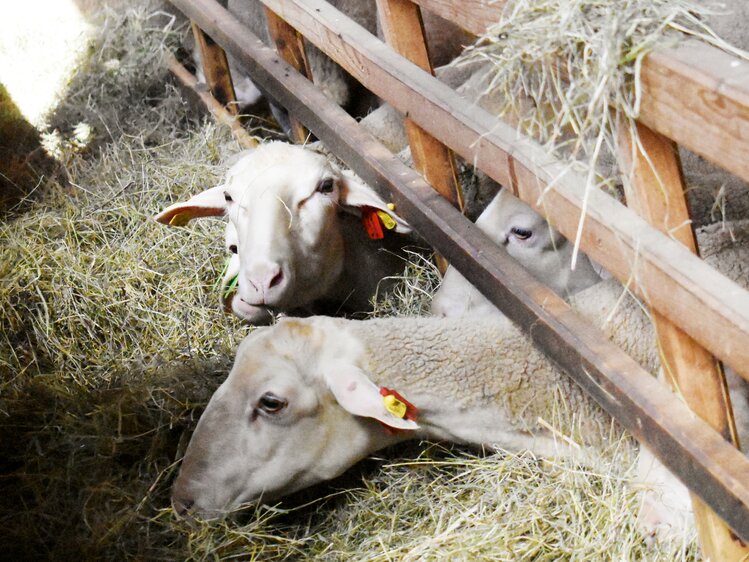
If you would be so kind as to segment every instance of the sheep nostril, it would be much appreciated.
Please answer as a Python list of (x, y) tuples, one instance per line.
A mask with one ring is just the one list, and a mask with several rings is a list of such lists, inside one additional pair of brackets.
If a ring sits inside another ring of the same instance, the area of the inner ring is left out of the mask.
[(271, 280), (269, 284), (269, 288), (271, 288), (281, 283), (283, 279), (283, 272), (279, 271)]

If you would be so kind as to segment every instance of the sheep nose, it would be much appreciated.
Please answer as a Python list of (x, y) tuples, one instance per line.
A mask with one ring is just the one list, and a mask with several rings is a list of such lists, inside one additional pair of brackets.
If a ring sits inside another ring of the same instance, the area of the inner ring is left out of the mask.
[(191, 508), (193, 507), (194, 503), (194, 499), (184, 498), (180, 498), (172, 497), (172, 506), (177, 515), (182, 516), (186, 515)]
[(284, 274), (280, 265), (275, 263), (269, 263), (256, 266), (248, 275), (248, 282), (259, 294), (267, 298), (269, 291), (274, 288), (281, 286), (285, 279)]

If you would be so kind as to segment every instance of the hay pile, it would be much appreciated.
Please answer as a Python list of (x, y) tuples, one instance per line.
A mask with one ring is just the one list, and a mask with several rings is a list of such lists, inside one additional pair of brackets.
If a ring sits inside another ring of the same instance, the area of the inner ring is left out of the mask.
[[(220, 311), (216, 282), (223, 266), (219, 221), (201, 221), (187, 229), (166, 229), (149, 219), (162, 206), (219, 180), (222, 160), (239, 150), (229, 133), (188, 109), (165, 72), (161, 57), (178, 45), (184, 29), (159, 13), (160, 3), (143, 0), (133, 7), (104, 12), (87, 58), (57, 113), (50, 117), (44, 140), (66, 169), (69, 184), (55, 178), (41, 177), (41, 197), (0, 222), (0, 370), (1, 516), (0, 546), (7, 559), (222, 559), (295, 560), (322, 557), (326, 560), (421, 560), (694, 559), (695, 543), (668, 546), (646, 545), (635, 529), (636, 497), (627, 486), (633, 464), (627, 441), (614, 440), (597, 470), (541, 462), (527, 456), (486, 454), (414, 444), (369, 460), (336, 481), (298, 495), (278, 506), (245, 510), (222, 522), (188, 523), (176, 520), (168, 505), (169, 487), (197, 416), (228, 370), (233, 349), (248, 329)], [(428, 303), (436, 278), (430, 265), (416, 259), (407, 270), (400, 294), (380, 303), (378, 314), (419, 313)]]

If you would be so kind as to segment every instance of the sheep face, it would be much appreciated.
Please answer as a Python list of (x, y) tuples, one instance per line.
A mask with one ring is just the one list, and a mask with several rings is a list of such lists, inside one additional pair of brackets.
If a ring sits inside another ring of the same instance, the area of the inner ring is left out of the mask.
[(379, 389), (357, 365), (362, 351), (358, 342), (336, 327), (333, 319), (315, 317), (304, 320), (286, 319), (273, 327), (258, 329), (241, 344), (233, 367), (227, 379), (212, 397), (193, 434), (173, 490), (173, 505), (179, 513), (192, 512), (208, 517), (220, 515), (245, 502), (268, 501), (338, 475), (373, 451), (397, 440), (371, 418), (398, 429), (416, 429), (414, 422), (395, 417), (385, 409)]
[[(570, 269), (573, 246), (555, 230), (536, 212), (505, 189), (502, 189), (478, 219), (476, 225), (542, 282), (559, 294), (565, 296), (573, 294), (596, 283), (601, 280), (586, 256), (580, 255), (574, 271)], [(450, 267), (446, 272), (440, 288), (434, 295), (432, 313), (439, 316), (454, 317), (466, 315), (490, 316), (499, 314), (498, 310), (454, 268)]]
[(364, 207), (387, 212), (397, 222), (396, 231), (407, 232), (409, 228), (388, 209), (384, 201), (350, 172), (342, 172), (323, 155), (297, 146), (276, 142), (266, 144), (242, 157), (229, 171), (225, 183), (200, 193), (186, 202), (173, 205), (158, 215), (156, 220), (169, 224), (182, 224), (195, 217), (227, 215), (231, 225), (227, 233), (227, 247), (239, 257), (231, 264), (238, 269), (237, 296), (231, 302), (231, 309), (243, 319), (255, 322), (268, 317), (268, 310), (287, 311), (303, 307), (329, 293), (344, 268), (345, 248), (339, 216), (340, 212), (361, 213)]

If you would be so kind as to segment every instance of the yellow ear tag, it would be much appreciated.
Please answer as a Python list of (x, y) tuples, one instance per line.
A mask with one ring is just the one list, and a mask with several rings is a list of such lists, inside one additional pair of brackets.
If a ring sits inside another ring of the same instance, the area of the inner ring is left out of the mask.
[(192, 214), (188, 212), (183, 211), (174, 215), (171, 219), (169, 223), (170, 226), (183, 226), (187, 224), (192, 218)]
[(391, 230), (396, 227), (396, 223), (388, 213), (377, 209), (376, 213), (379, 218), (386, 229)]
[(387, 395), (383, 397), (383, 401), (386, 409), (392, 414), (397, 417), (401, 419), (405, 417), (407, 410), (407, 405), (392, 395)]

